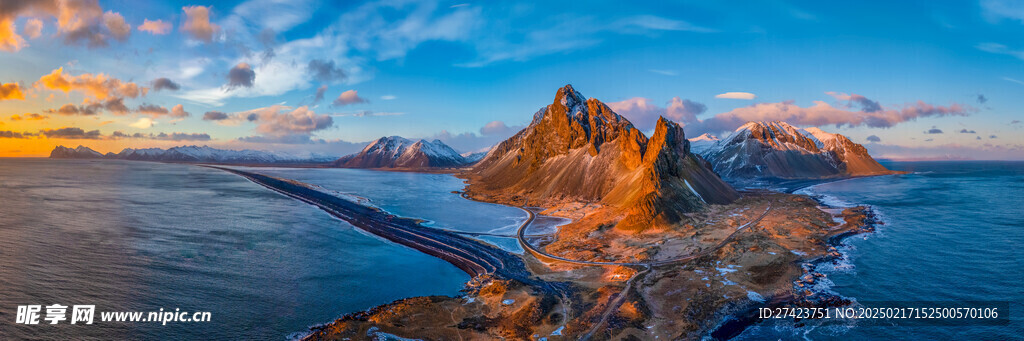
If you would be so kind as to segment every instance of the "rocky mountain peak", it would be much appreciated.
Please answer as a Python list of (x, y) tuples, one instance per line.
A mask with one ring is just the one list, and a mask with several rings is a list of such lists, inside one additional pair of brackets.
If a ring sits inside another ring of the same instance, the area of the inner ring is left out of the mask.
[(776, 149), (792, 149), (795, 147), (804, 149), (813, 153), (819, 153), (819, 147), (814, 141), (803, 134), (800, 128), (795, 127), (785, 122), (777, 121), (772, 121), (768, 122), (764, 121), (753, 121), (745, 124), (736, 130), (729, 138), (730, 143), (741, 142), (745, 139), (751, 138), (759, 140)]
[(722, 176), (735, 179), (754, 178), (816, 178), (858, 175), (887, 174), (891, 172), (876, 162), (862, 145), (854, 143), (841, 134), (828, 133), (816, 127), (802, 129), (780, 121), (766, 122), (762, 121), (745, 123), (727, 138), (710, 145), (702, 145), (700, 149), (703, 156), (708, 159)]
[(557, 90), (553, 105), (565, 108), (574, 108), (586, 102), (586, 98), (579, 92), (574, 89), (570, 83)]
[(73, 149), (61, 145), (57, 146), (51, 151), (50, 158), (100, 158), (104, 155), (95, 151), (90, 148), (80, 145)]
[(647, 152), (644, 156), (644, 162), (649, 163), (653, 163), (660, 153), (665, 152), (686, 157), (690, 152), (690, 142), (685, 138), (685, 134), (682, 127), (676, 123), (668, 120), (663, 117), (659, 117), (653, 134), (647, 146)]
[(415, 141), (398, 136), (386, 136), (373, 141), (363, 148), (361, 152), (343, 157), (334, 162), (334, 166), (346, 168), (423, 168), (446, 167), (460, 167), (469, 163), (464, 157), (440, 140), (429, 141), (422, 139)]
[(719, 139), (718, 137), (709, 133), (705, 133), (701, 135), (694, 138), (688, 139), (692, 142), (701, 141), (718, 141)]
[[(514, 145), (526, 146), (515, 151), (519, 155), (516, 161), (535, 169), (545, 160), (560, 155), (564, 155), (573, 150), (585, 147), (589, 155), (594, 156), (600, 153), (606, 142), (618, 140), (621, 135), (628, 138), (620, 140), (624, 147), (639, 153), (635, 160), (641, 159), (646, 139), (629, 121), (612, 111), (607, 105), (596, 99), (587, 99), (569, 84), (557, 90), (553, 103), (536, 112), (533, 121), (527, 128), (498, 146), (498, 154), (503, 154)], [(487, 162), (486, 158), (481, 162)]]
[(600, 202), (624, 210), (629, 217), (623, 225), (631, 229), (642, 229), (655, 221), (671, 223), (679, 220), (683, 212), (691, 212), (711, 203), (728, 203), (737, 197), (736, 192), (713, 173), (703, 159), (690, 153), (690, 145), (680, 125), (663, 118), (659, 119), (653, 136), (649, 139), (628, 121), (597, 99), (586, 99), (568, 84), (558, 90), (552, 103), (538, 111), (530, 125), (492, 150), (466, 176), (470, 178), (469, 194), (485, 200), (521, 204), (523, 199), (533, 204), (553, 204), (564, 201)]

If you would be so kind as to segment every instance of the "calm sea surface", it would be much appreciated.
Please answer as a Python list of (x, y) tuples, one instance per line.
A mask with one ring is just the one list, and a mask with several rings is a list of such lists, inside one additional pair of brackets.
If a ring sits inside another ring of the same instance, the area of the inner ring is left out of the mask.
[[(281, 195), (226, 172), (195, 166), (141, 162), (32, 159), (0, 159), (0, 340), (35, 339), (284, 339), (315, 324), (328, 322), (341, 315), (410, 296), (458, 293), (469, 276), (444, 261), (367, 235), (316, 208)], [(18, 305), (95, 304), (98, 311), (141, 311), (174, 310), (211, 312), (212, 323), (156, 323), (98, 322), (88, 326), (62, 324), (14, 325)], [(360, 191), (397, 185), (387, 175), (406, 176), (400, 173), (388, 173), (361, 181)], [(445, 191), (408, 194), (410, 199), (432, 202), (438, 194), (461, 188), (444, 182)], [(484, 221), (474, 224), (480, 229), (498, 229), (508, 222)]]
[(804, 191), (837, 205), (867, 204), (873, 207), (885, 223), (877, 233), (850, 238), (842, 250), (847, 256), (839, 265), (825, 267), (832, 286), (826, 289), (861, 302), (896, 301), (1010, 301), (1009, 326), (903, 327), (885, 327), (841, 324), (813, 327), (793, 328), (791, 323), (768, 324), (749, 329), (739, 338), (745, 340), (778, 339), (845, 340), (1018, 340), (1024, 338), (1024, 204), (1024, 162), (896, 162), (885, 164), (891, 169), (911, 171), (911, 174), (854, 179), (819, 185)]
[[(409, 296), (457, 293), (469, 277), (448, 263), (367, 235), (313, 207), (265, 189), (232, 174), (195, 166), (139, 162), (30, 159), (0, 159), (0, 339), (284, 339), (341, 315)], [(914, 172), (907, 175), (856, 179), (819, 185), (804, 191), (839, 205), (869, 204), (886, 223), (874, 234), (847, 239), (845, 262), (827, 268), (830, 291), (862, 301), (925, 301), (990, 300), (1011, 302), (1010, 326), (924, 327), (883, 327), (840, 325), (794, 328), (790, 323), (762, 324), (749, 329), (738, 339), (1019, 339), (1024, 333), (1022, 314), (1024, 267), (1021, 255), (1024, 250), (1024, 163), (988, 162), (887, 163), (892, 168)], [(261, 172), (316, 184), (344, 194), (358, 196), (394, 214), (428, 220), (435, 227), (478, 232), (511, 233), (525, 217), (519, 209), (467, 201), (449, 192), (463, 188), (460, 180), (447, 175), (332, 169), (281, 169), (261, 168)], [(62, 324), (14, 325), (17, 305), (53, 305), (96, 304), (98, 311), (154, 311), (159, 310), (210, 311), (213, 319), (208, 323), (167, 323), (96, 322), (89, 326)], [(514, 250), (514, 240), (493, 237), (492, 242)]]

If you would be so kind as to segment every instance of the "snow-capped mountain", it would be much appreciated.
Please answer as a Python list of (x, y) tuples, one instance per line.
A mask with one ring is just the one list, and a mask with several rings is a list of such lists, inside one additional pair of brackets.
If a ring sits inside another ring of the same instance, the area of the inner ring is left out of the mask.
[(488, 152), (484, 151), (479, 151), (481, 152), (469, 152), (463, 153), (461, 154), (468, 164), (472, 164), (478, 162), (486, 156)]
[(346, 168), (445, 168), (465, 166), (468, 162), (464, 157), (450, 147), (439, 140), (430, 141), (422, 140), (414, 141), (398, 136), (389, 136), (380, 138), (366, 146), (361, 152), (343, 157), (334, 162), (334, 166)]
[[(325, 163), (335, 160), (334, 156), (312, 153), (291, 154), (287, 153), (251, 150), (232, 150), (218, 149), (207, 146), (192, 146), (175, 147), (167, 149), (155, 148), (137, 149), (127, 148), (116, 154), (110, 153), (103, 155), (84, 147), (79, 147), (95, 153), (97, 158), (149, 161), (180, 162), (236, 163), (264, 164), (283, 163)], [(61, 150), (70, 150), (59, 145), (51, 154), (51, 158), (58, 158), (63, 156), (53, 156), (57, 154), (62, 154)]]
[(467, 195), (484, 200), (522, 205), (524, 201), (531, 205), (553, 206), (565, 201), (580, 202), (598, 202), (620, 210), (624, 217), (617, 226), (631, 230), (647, 229), (657, 222), (675, 223), (684, 217), (684, 213), (698, 210), (707, 205), (729, 203), (738, 197), (737, 192), (715, 174), (701, 157), (690, 153), (690, 146), (680, 126), (663, 118), (659, 119), (653, 135), (649, 138), (599, 100), (585, 98), (570, 85), (558, 89), (553, 103), (540, 109), (527, 127), (494, 148), (465, 175), (469, 180)]
[(697, 154), (701, 154), (712, 146), (719, 141), (719, 138), (709, 133), (705, 133), (697, 137), (689, 139), (691, 147), (691, 152)]
[(53, 150), (51, 151), (50, 158), (72, 158), (81, 159), (104, 158), (103, 154), (95, 151), (87, 147), (79, 145), (79, 146), (73, 149), (62, 146), (58, 146)]
[(808, 178), (820, 178), (891, 173), (888, 169), (882, 166), (870, 156), (864, 147), (851, 141), (843, 135), (827, 133), (817, 128), (800, 129), (784, 122), (749, 122), (734, 131), (730, 136), (707, 147), (702, 154), (714, 167), (719, 174), (726, 178), (738, 179), (751, 178), (780, 178), (785, 179)]

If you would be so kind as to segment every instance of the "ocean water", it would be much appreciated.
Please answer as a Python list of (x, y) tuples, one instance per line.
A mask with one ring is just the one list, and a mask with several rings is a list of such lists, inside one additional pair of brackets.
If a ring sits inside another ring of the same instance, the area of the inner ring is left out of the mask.
[[(226, 172), (195, 166), (144, 162), (31, 159), (0, 159), (0, 340), (33, 339), (200, 339), (204, 340), (283, 339), (340, 316), (405, 297), (442, 294), (455, 295), (469, 277), (446, 262), (366, 234), (316, 208), (284, 196)], [(93, 325), (47, 324), (31, 325), (15, 324), (17, 305), (96, 304), (97, 314)], [(211, 322), (181, 323), (99, 322), (99, 311), (156, 311), (160, 309), (211, 312)], [(385, 173), (363, 182), (360, 191), (390, 186), (389, 175), (404, 176), (399, 173)], [(436, 192), (407, 193), (411, 200), (433, 202)], [(478, 222), (480, 229), (496, 229), (506, 222)]]
[(846, 256), (842, 263), (823, 267), (831, 283), (829, 291), (862, 302), (898, 301), (1009, 301), (1009, 326), (912, 326), (886, 327), (858, 324), (834, 324), (795, 328), (791, 322), (771, 322), (749, 328), (737, 340), (782, 339), (838, 340), (1011, 340), (1024, 338), (1024, 185), (1024, 162), (894, 162), (884, 164), (891, 169), (910, 171), (912, 174), (852, 179), (818, 185), (804, 191), (837, 205), (867, 204), (873, 207), (885, 223), (875, 233), (848, 238), (841, 250)]
[[(224, 172), (196, 166), (139, 162), (30, 159), (0, 159), (0, 339), (283, 339), (346, 313), (411, 296), (457, 293), (469, 277), (447, 263), (363, 233), (324, 212)], [(1011, 301), (1010, 326), (902, 327), (835, 325), (796, 328), (781, 322), (750, 327), (738, 339), (802, 339), (823, 340), (872, 339), (1019, 339), (1024, 333), (1024, 292), (1021, 288), (1024, 223), (1021, 201), (1024, 185), (1024, 162), (918, 162), (885, 164), (913, 174), (854, 179), (818, 185), (805, 191), (839, 205), (870, 204), (886, 223), (875, 233), (847, 239), (844, 263), (828, 267), (829, 291), (861, 301)], [(313, 183), (328, 189), (359, 196), (395, 214), (429, 220), (436, 227), (478, 232), (512, 233), (524, 217), (519, 209), (467, 201), (449, 192), (463, 188), (460, 180), (448, 175), (330, 169), (260, 169), (266, 173)], [(99, 322), (89, 326), (63, 324), (14, 325), (17, 305), (96, 304), (98, 311), (154, 311), (159, 309), (212, 312), (212, 323), (159, 323)], [(505, 239), (488, 238), (498, 245)]]
[(518, 208), (467, 200), (451, 192), (462, 190), (465, 186), (462, 180), (448, 174), (438, 174), (403, 172), (390, 172), (360, 169), (322, 168), (245, 168), (249, 171), (301, 181), (346, 194), (352, 194), (369, 200), (371, 204), (398, 216), (427, 220), (424, 224), (429, 226), (460, 231), (502, 234), (514, 234), (519, 225), (527, 218), (527, 214)]

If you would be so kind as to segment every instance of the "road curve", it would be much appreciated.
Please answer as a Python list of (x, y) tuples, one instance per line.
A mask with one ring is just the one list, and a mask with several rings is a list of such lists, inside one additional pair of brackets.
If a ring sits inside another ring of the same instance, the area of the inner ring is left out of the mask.
[(525, 238), (525, 231), (535, 218), (535, 213), (523, 207), (518, 207), (529, 215), (528, 219), (520, 226), (517, 232), (517, 239), (522, 248), (526, 250), (539, 259), (549, 261), (557, 261), (583, 265), (612, 266), (642, 266), (647, 267), (665, 265), (689, 261), (709, 254), (715, 251), (734, 239), (737, 234), (747, 228), (761, 221), (769, 213), (772, 208), (770, 203), (765, 211), (756, 218), (740, 226), (732, 233), (715, 246), (706, 250), (685, 256), (677, 258), (666, 260), (650, 262), (607, 262), (575, 260), (551, 254), (540, 249), (528, 242)]
[(422, 226), (414, 219), (398, 217), (378, 209), (361, 205), (317, 190), (310, 185), (298, 182), (235, 169), (212, 166), (205, 166), (238, 175), (274, 191), (315, 206), (342, 220), (358, 228), (388, 240), (420, 251), (447, 261), (473, 277), (489, 273), (501, 278), (518, 280), (529, 285), (548, 286), (532, 276), (521, 258), (508, 252), (480, 241), (445, 231)]

